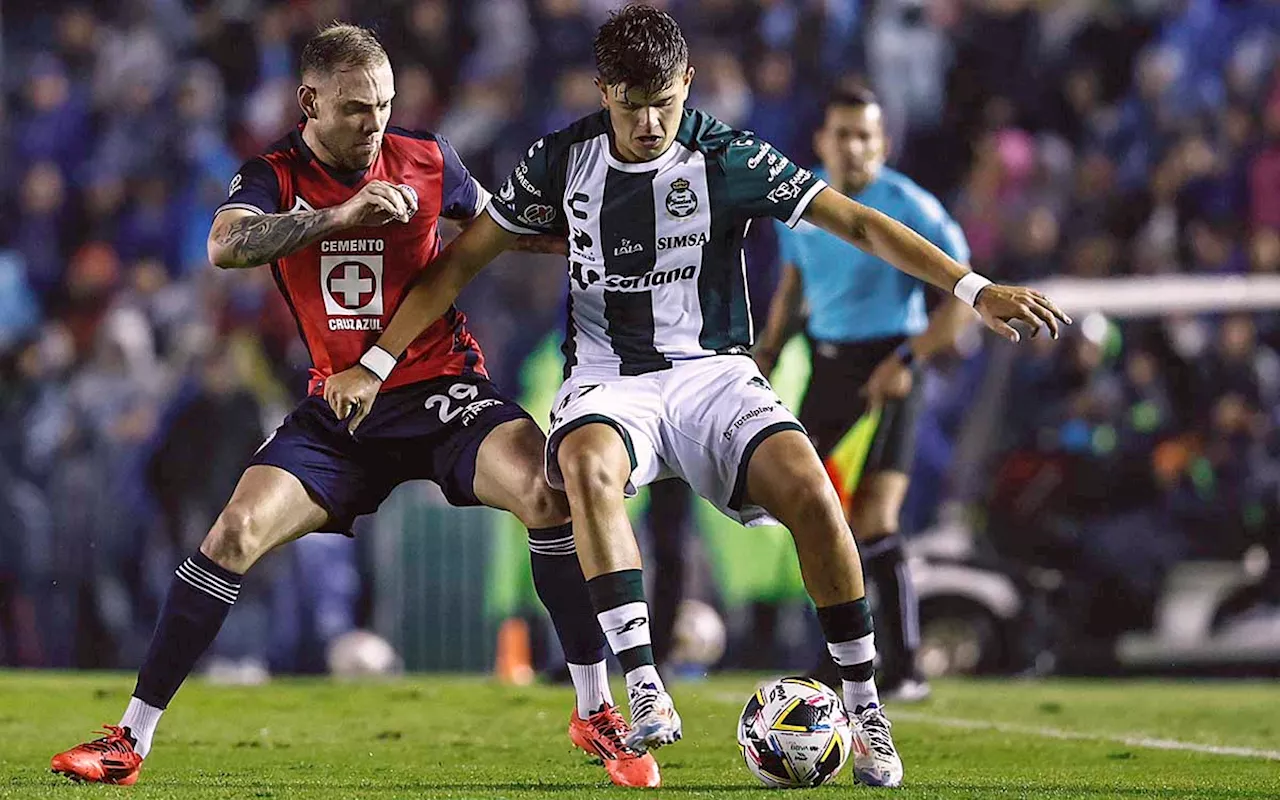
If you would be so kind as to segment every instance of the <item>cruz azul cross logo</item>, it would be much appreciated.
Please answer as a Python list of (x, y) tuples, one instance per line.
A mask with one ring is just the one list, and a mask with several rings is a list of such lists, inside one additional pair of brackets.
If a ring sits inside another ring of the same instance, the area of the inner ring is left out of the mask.
[(360, 255), (356, 256), (321, 256), (321, 286), (327, 313), (331, 315), (362, 316), (381, 316), (383, 312), (382, 282), (383, 276), (382, 255)]

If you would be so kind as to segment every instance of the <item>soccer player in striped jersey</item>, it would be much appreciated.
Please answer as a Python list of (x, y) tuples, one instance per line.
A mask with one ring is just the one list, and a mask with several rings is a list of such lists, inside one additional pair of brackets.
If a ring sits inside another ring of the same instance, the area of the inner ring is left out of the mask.
[[(435, 481), (453, 506), (487, 505), (512, 512), (527, 526), (535, 588), (548, 609), (570, 666), (577, 699), (568, 730), (573, 744), (600, 758), (614, 784), (653, 788), (661, 781), (655, 760), (625, 744), (628, 727), (609, 694), (603, 637), (579, 566), (565, 496), (548, 488), (542, 474), (544, 435), (526, 412), (489, 382), (480, 347), (453, 306), (391, 356), (370, 348), (401, 301), (440, 250), (440, 218), (469, 222), (482, 213), (488, 197), (443, 137), (388, 126), (395, 83), (387, 54), (370, 30), (336, 23), (315, 35), (303, 48), (298, 101), (305, 118), (294, 131), (240, 169), (208, 235), (211, 262), (235, 270), (269, 263), (314, 362), (308, 396), (258, 450), (201, 546), (176, 571), (128, 707), (108, 735), (53, 756), (51, 769), (80, 781), (134, 784), (162, 713), (217, 634), (238, 595), (243, 574), (267, 552), (313, 530), (348, 532), (355, 517), (373, 512), (399, 483), (420, 478)], [(353, 367), (382, 377), (378, 406), (326, 402), (332, 374)], [(510, 247), (564, 249), (561, 241), (524, 238), (507, 240)], [(357, 413), (365, 424), (356, 436), (349, 420)]]
[[(854, 495), (844, 497), (866, 574), (877, 589), (876, 628), (881, 661), (878, 689), (885, 698), (905, 702), (924, 700), (930, 690), (914, 668), (920, 618), (898, 531), (900, 510), (907, 490), (916, 426), (923, 393), (922, 366), (930, 357), (951, 347), (970, 314), (957, 299), (946, 299), (927, 315), (924, 283), (874, 256), (806, 222), (779, 231), (783, 272), (754, 356), (767, 379), (804, 306), (813, 368), (799, 416), (839, 488), (856, 485)], [(815, 143), (829, 187), (904, 223), (962, 264), (969, 260), (964, 233), (934, 197), (905, 176), (885, 166), (887, 144), (878, 100), (869, 90), (838, 91), (827, 101), (823, 126), (815, 133)], [(860, 433), (855, 427), (866, 411), (875, 429), (860, 466), (842, 463), (841, 442)], [(832, 670), (826, 662), (815, 673), (824, 680)]]
[[(873, 683), (874, 639), (856, 546), (823, 464), (796, 418), (781, 404), (749, 355), (753, 334), (741, 247), (750, 220), (766, 216), (794, 225), (802, 218), (957, 296), (975, 308), (989, 326), (1016, 341), (1015, 319), (1056, 334), (1065, 317), (1048, 298), (1028, 288), (992, 285), (901, 224), (846, 197), (751, 133), (733, 130), (707, 114), (684, 108), (694, 73), (680, 28), (669, 15), (647, 6), (630, 5), (612, 15), (596, 34), (595, 51), (603, 110), (533, 143), (483, 215), (444, 251), (404, 300), (376, 346), (395, 356), (441, 315), (469, 280), (521, 234), (552, 234), (568, 240), (570, 294), (564, 383), (553, 406), (545, 469), (552, 486), (564, 488), (575, 521), (574, 536), (594, 609), (626, 674), (634, 748), (647, 750), (681, 738), (681, 721), (654, 665), (639, 553), (622, 501), (638, 486), (669, 475), (680, 476), (727, 515), (748, 525), (776, 518), (789, 528), (856, 726), (854, 772), (862, 783), (893, 786), (902, 780), (902, 767)], [(329, 401), (368, 409), (377, 399), (380, 379), (354, 368), (331, 378)]]

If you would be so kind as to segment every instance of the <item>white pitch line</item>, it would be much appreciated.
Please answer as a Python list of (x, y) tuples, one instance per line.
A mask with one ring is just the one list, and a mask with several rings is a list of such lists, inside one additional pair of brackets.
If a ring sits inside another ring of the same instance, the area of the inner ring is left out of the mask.
[(891, 709), (889, 716), (894, 722), (899, 720), (966, 730), (984, 730), (1017, 735), (1028, 735), (1063, 740), (1107, 742), (1148, 749), (1197, 752), (1205, 754), (1280, 761), (1280, 751), (1230, 746), (1222, 746), (1168, 739), (1153, 738), (1137, 735), (1112, 735), (1077, 732), (1048, 727), (1030, 726), (981, 720), (936, 716), (924, 713)]

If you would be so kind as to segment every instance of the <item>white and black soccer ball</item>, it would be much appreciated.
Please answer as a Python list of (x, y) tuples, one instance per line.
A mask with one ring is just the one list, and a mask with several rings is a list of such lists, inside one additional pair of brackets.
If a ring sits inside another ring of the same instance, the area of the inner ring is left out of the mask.
[(774, 681), (759, 688), (747, 702), (739, 721), (737, 737), (747, 767), (762, 783), (771, 788), (794, 788), (819, 786), (835, 777), (843, 767), (852, 746), (852, 733), (850, 721), (840, 697), (828, 687), (814, 680), (792, 677)]
[(380, 677), (396, 674), (401, 671), (401, 661), (391, 644), (376, 634), (366, 630), (352, 630), (333, 638), (327, 648), (327, 664), (330, 674), (343, 680), (356, 680)]

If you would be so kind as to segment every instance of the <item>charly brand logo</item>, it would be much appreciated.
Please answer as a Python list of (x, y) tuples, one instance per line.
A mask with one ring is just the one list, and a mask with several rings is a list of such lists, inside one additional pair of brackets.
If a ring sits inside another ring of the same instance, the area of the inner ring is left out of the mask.
[(617, 634), (623, 634), (628, 633), (643, 626), (647, 625), (647, 619), (643, 617), (636, 617), (629, 620), (621, 626), (612, 631)]
[(690, 216), (697, 209), (698, 201), (696, 193), (691, 190), (689, 181), (683, 178), (679, 178), (671, 182), (669, 192), (666, 197), (665, 203), (668, 213), (677, 218), (684, 218)]

